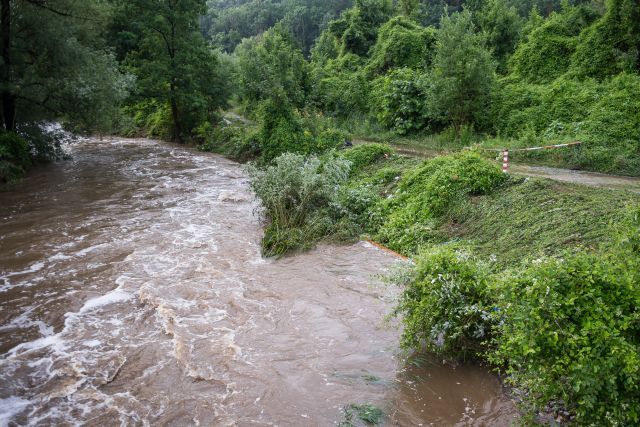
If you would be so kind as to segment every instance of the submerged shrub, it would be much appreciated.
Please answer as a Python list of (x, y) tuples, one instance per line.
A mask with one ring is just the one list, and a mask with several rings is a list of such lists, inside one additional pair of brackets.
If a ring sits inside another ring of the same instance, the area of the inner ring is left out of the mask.
[(266, 230), (263, 245), (263, 253), (268, 256), (276, 256), (295, 249), (308, 248), (331, 231), (333, 220), (331, 209), (337, 204), (340, 187), (348, 178), (350, 163), (346, 160), (334, 158), (329, 156), (323, 159), (313, 156), (306, 158), (300, 154), (285, 153), (275, 159), (272, 165), (265, 168), (249, 167), (252, 188), (261, 202), (265, 216), (271, 221)]
[(400, 344), (407, 349), (424, 350), (450, 356), (475, 355), (483, 349), (483, 343), (491, 338), (493, 326), (493, 314), (494, 306), (492, 293), (489, 288), (489, 268), (466, 251), (446, 246), (439, 246), (422, 251), (414, 259), (415, 265), (411, 266), (409, 271), (397, 275), (391, 279), (404, 288), (394, 314), (401, 315), (404, 327)]
[(227, 126), (219, 126), (215, 128), (202, 129), (201, 137), (204, 142), (198, 147), (203, 151), (212, 152), (222, 154), (238, 161), (245, 162), (257, 158), (260, 154), (260, 144), (257, 132), (238, 126), (229, 125)]

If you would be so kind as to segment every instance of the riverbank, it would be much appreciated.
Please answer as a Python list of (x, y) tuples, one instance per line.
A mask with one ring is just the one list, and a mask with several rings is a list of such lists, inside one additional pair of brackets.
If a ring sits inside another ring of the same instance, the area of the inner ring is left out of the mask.
[[(640, 196), (627, 190), (599, 189), (541, 179), (506, 175), (495, 165), (470, 151), (426, 160), (394, 155), (390, 146), (363, 144), (320, 159), (286, 154), (253, 176), (253, 185), (271, 220), (263, 246), (265, 253), (280, 254), (310, 247), (313, 241), (324, 236), (341, 240), (365, 236), (413, 259), (416, 266), (392, 278), (403, 290), (396, 312), (405, 324), (402, 342), (406, 349), (432, 352), (450, 358), (481, 358), (508, 372), (510, 381), (527, 395), (525, 412), (534, 416), (537, 411), (548, 411), (548, 402), (564, 402), (551, 411), (570, 414), (560, 420), (581, 422), (609, 417), (629, 421), (635, 418), (636, 391), (622, 384), (633, 384), (638, 376), (626, 360), (637, 355), (638, 344), (633, 331), (639, 290), (636, 240), (638, 235)], [(608, 407), (626, 407), (612, 415), (604, 415)], [(594, 399), (599, 405), (585, 406), (580, 399)], [(352, 166), (347, 177), (343, 174), (345, 159)], [(591, 361), (588, 367), (575, 361), (585, 357)], [(599, 334), (589, 328), (592, 324), (600, 325)], [(590, 388), (581, 387), (588, 380)]]

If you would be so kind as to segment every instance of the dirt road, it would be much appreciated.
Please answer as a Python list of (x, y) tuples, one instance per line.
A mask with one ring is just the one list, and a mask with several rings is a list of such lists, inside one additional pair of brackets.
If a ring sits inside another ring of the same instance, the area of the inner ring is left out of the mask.
[[(510, 173), (517, 175), (545, 178), (563, 182), (571, 183), (601, 188), (622, 189), (640, 193), (640, 178), (605, 174), (590, 172), (548, 167), (544, 166), (534, 166), (512, 163), (509, 168)], [(397, 153), (411, 156), (425, 158), (430, 158), (444, 153), (440, 151), (429, 149), (422, 149), (414, 147), (405, 147), (396, 145), (392, 145)], [(353, 144), (360, 144), (369, 143), (369, 141), (359, 140), (354, 140)]]

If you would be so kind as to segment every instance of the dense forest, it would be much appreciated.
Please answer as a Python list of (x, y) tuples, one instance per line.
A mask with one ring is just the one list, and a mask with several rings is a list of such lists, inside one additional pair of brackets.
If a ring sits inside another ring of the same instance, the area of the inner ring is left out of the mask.
[(243, 135), (248, 157), (286, 147), (286, 151), (308, 152), (311, 142), (299, 143), (306, 130), (315, 136), (330, 129), (335, 140), (344, 128), (362, 139), (390, 140), (399, 137), (445, 146), (518, 147), (581, 140), (583, 147), (552, 154), (536, 153), (531, 160), (575, 168), (632, 175), (640, 174), (638, 84), (640, 29), (637, 1), (514, 1), (504, 0), (442, 1), (337, 1), (285, 0), (160, 2), (111, 0), (98, 2), (5, 0), (2, 9), (3, 60), (2, 79), (2, 113), (4, 129), (25, 136), (30, 148), (15, 140), (2, 144), (2, 180), (21, 175), (31, 162), (56, 158), (55, 140), (38, 130), (38, 122), (58, 120), (77, 132), (143, 134), (181, 141), (190, 140), (212, 147), (220, 143), (220, 110), (230, 106), (261, 123), (286, 121), (287, 135), (278, 135), (278, 129), (262, 129), (261, 135)]
[[(582, 425), (636, 425), (640, 420), (640, 213), (636, 199), (626, 193), (574, 187), (501, 173), (491, 149), (532, 147), (580, 141), (580, 146), (521, 154), (521, 162), (640, 177), (640, 0), (631, 0), (159, 0), (2, 0), (1, 32), (2, 36), (0, 182), (18, 181), (32, 166), (65, 156), (60, 135), (50, 131), (53, 122), (76, 134), (149, 137), (186, 144), (251, 164), (246, 169), (268, 220), (262, 245), (265, 256), (277, 256), (309, 248), (322, 239), (352, 240), (365, 235), (414, 260), (412, 265), (392, 279), (404, 289), (395, 313), (403, 321), (402, 347), (433, 352), (451, 360), (481, 359), (504, 373), (520, 397), (524, 414), (533, 422), (539, 412), (564, 413), (560, 421)], [(397, 143), (439, 152), (440, 156), (428, 161), (393, 154)]]

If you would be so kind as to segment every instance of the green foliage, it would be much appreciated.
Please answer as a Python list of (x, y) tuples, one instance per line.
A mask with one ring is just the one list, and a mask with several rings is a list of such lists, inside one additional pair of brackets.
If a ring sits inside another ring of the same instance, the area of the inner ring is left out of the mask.
[(296, 40), (303, 48), (304, 52), (308, 52), (322, 29), (328, 21), (338, 16), (342, 10), (351, 6), (352, 2), (348, 0), (328, 0), (310, 2), (306, 0), (253, 0), (245, 1), (209, 0), (208, 5), (208, 10), (202, 21), (202, 29), (210, 40), (228, 52), (232, 52), (243, 39), (259, 35), (270, 28), (278, 22), (283, 22), (287, 30), (291, 32)]
[(413, 260), (415, 264), (408, 269), (397, 274), (391, 279), (397, 284), (401, 286), (403, 290), (394, 314), (402, 317), (404, 327), (400, 344), (407, 349), (425, 350), (440, 354), (461, 356), (467, 354), (474, 356), (483, 349), (484, 342), (491, 339), (494, 325), (492, 312), (494, 305), (492, 292), (489, 285), (489, 266), (484, 264), (467, 252), (447, 246), (438, 246), (421, 251)]
[(360, 118), (367, 110), (370, 84), (364, 71), (353, 72), (347, 71), (337, 71), (332, 69), (336, 61), (331, 60), (325, 69), (316, 68), (313, 72), (312, 104), (328, 114), (333, 116), (345, 118), (356, 115)]
[(138, 78), (138, 87), (134, 102), (152, 100), (162, 105), (168, 105), (171, 112), (173, 139), (182, 143), (185, 136), (190, 136), (199, 125), (212, 119), (216, 110), (225, 105), (229, 94), (229, 77), (226, 73), (226, 69), (219, 66), (218, 54), (207, 46), (197, 26), (200, 15), (204, 12), (205, 2), (201, 0), (187, 0), (178, 2), (171, 0), (135, 0), (121, 3), (128, 19), (130, 28), (139, 36), (139, 48), (128, 53), (127, 61)]
[(431, 74), (432, 94), (429, 100), (432, 114), (446, 124), (451, 124), (457, 128), (465, 124), (476, 124), (481, 128), (484, 124), (484, 113), (488, 109), (495, 80), (495, 65), (488, 50), (484, 46), (483, 37), (474, 31), (474, 27), (470, 13), (465, 12), (449, 17), (444, 17), (437, 35), (436, 52), (433, 69)]
[(0, 132), (0, 183), (5, 183), (17, 180), (23, 176), (32, 163), (30, 153), (29, 144), (19, 136), (14, 133), (8, 132)]
[(532, 30), (518, 46), (514, 54), (509, 61), (509, 70), (519, 78), (531, 83), (545, 83), (551, 81), (567, 72), (571, 64), (571, 56), (575, 52), (579, 34), (593, 22), (597, 15), (592, 9), (583, 6), (570, 8), (562, 13), (554, 13), (538, 27)]
[(413, 17), (417, 16), (419, 11), (420, 1), (418, 0), (398, 0), (398, 8), (401, 14), (407, 17)]
[(299, 117), (292, 107), (283, 99), (269, 99), (261, 104), (259, 108), (258, 115), (260, 126), (259, 133), (260, 137), (262, 157), (265, 162), (269, 162), (282, 154), (287, 152), (294, 153), (303, 153), (305, 149), (304, 139), (305, 137), (301, 121)]
[(385, 157), (390, 156), (393, 152), (391, 147), (384, 144), (370, 143), (368, 144), (358, 145), (354, 147), (346, 149), (338, 154), (339, 157), (348, 161), (351, 163), (351, 172), (356, 173), (360, 171), (364, 168)]
[(640, 174), (640, 118), (639, 114), (640, 78), (637, 74), (622, 73), (613, 79), (600, 82), (593, 80), (580, 81), (566, 77), (559, 78), (547, 85), (531, 85), (521, 82), (504, 81), (496, 93), (493, 105), (494, 126), (501, 135), (522, 139), (533, 137), (532, 145), (546, 144), (554, 140), (565, 141), (578, 139), (586, 143), (578, 150), (565, 150), (559, 154), (549, 153), (537, 153), (533, 156), (561, 155), (564, 165), (598, 171), (636, 175)]
[(221, 154), (241, 162), (245, 162), (256, 159), (260, 154), (260, 140), (257, 132), (238, 126), (230, 125), (213, 127), (207, 124), (198, 129), (198, 134), (199, 138), (202, 142), (199, 148), (203, 151)]
[(270, 221), (263, 240), (263, 253), (268, 256), (279, 256), (289, 251), (309, 248), (318, 240), (329, 233), (333, 225), (331, 210), (338, 201), (339, 187), (346, 182), (349, 172), (349, 161), (328, 157), (321, 160), (314, 156), (307, 158), (297, 154), (286, 153), (276, 158), (273, 164), (263, 169), (253, 166), (249, 168), (252, 189), (260, 200), (266, 216)]
[(261, 160), (268, 163), (285, 152), (304, 154), (318, 154), (341, 146), (347, 138), (347, 133), (329, 127), (323, 120), (302, 116), (283, 100), (270, 99), (261, 104), (258, 113), (260, 125), (259, 132)]
[(499, 72), (506, 72), (506, 63), (507, 59), (514, 51), (518, 42), (520, 32), (522, 25), (522, 19), (518, 14), (514, 6), (509, 6), (505, 0), (488, 0), (480, 11), (474, 14), (475, 19), (486, 40), (488, 46), (490, 46), (495, 59), (497, 60)]
[(436, 35), (435, 29), (422, 27), (414, 21), (403, 16), (393, 17), (379, 29), (377, 41), (371, 51), (371, 57), (367, 66), (369, 72), (373, 74), (380, 74), (392, 69), (405, 67), (413, 69), (426, 68), (431, 64)]
[(308, 75), (308, 66), (301, 51), (296, 45), (290, 34), (281, 26), (276, 26), (263, 34), (254, 38), (244, 40), (238, 47), (236, 51), (239, 69), (239, 92), (241, 100), (249, 110), (254, 110), (259, 102), (275, 97), (283, 97), (292, 105), (299, 108), (305, 105)]
[(550, 400), (561, 400), (574, 411), (580, 424), (612, 425), (635, 425), (640, 419), (640, 313), (638, 309), (640, 298), (640, 287), (633, 277), (638, 277), (638, 271), (628, 271), (628, 265), (620, 261), (628, 256), (637, 259), (638, 254), (624, 251), (598, 255), (582, 253), (567, 256), (563, 259), (544, 259), (514, 273), (501, 283), (500, 307), (502, 320), (500, 333), (496, 340), (498, 345), (493, 360), (507, 366), (512, 381), (526, 388), (535, 408), (541, 408)]
[(403, 135), (421, 130), (428, 126), (430, 119), (430, 114), (428, 102), (432, 87), (429, 76), (420, 71), (416, 71), (406, 68), (394, 70), (385, 75), (378, 78), (373, 82), (373, 89), (371, 93), (371, 107), (379, 124), (385, 128), (393, 131), (399, 135)]
[(354, 427), (354, 416), (368, 425), (380, 425), (384, 416), (384, 411), (371, 403), (366, 404), (349, 404), (343, 408), (344, 414), (344, 419), (338, 425), (338, 427)]
[(376, 43), (378, 28), (391, 17), (392, 11), (392, 2), (388, 0), (355, 0), (353, 7), (345, 11), (339, 19), (329, 23), (327, 31), (337, 39), (340, 55), (351, 53), (363, 57), (367, 56), (371, 47)]
[(452, 205), (463, 197), (488, 193), (504, 180), (504, 174), (493, 164), (470, 152), (464, 152), (455, 155), (438, 157), (425, 162), (402, 177), (395, 195), (386, 202), (385, 210), (387, 214), (387, 220), (379, 231), (377, 239), (391, 248), (406, 254), (414, 253), (421, 245), (433, 239), (437, 229), (438, 223)]
[[(120, 103), (127, 94), (132, 82), (130, 77), (120, 72), (115, 59), (104, 45), (102, 34), (109, 16), (111, 7), (109, 3), (96, 0), (80, 2), (58, 0), (54, 2), (28, 1), (8, 1), (11, 17), (3, 17), (3, 35), (7, 36), (2, 54), (0, 72), (0, 89), (3, 98), (2, 123), (5, 130), (14, 131), (36, 122), (64, 120), (70, 125), (86, 131), (110, 131)], [(15, 117), (10, 113), (15, 107)]]
[(575, 52), (572, 59), (572, 72), (581, 77), (592, 77), (600, 79), (615, 75), (621, 72), (632, 72), (640, 70), (640, 58), (638, 50), (640, 46), (640, 5), (635, 0), (607, 0), (607, 13), (595, 23), (580, 34)]
[(174, 133), (170, 108), (168, 104), (150, 99), (125, 107), (125, 113), (129, 115), (132, 119), (132, 128), (127, 130), (127, 133), (132, 136), (137, 136), (142, 135), (167, 140), (171, 139)]

